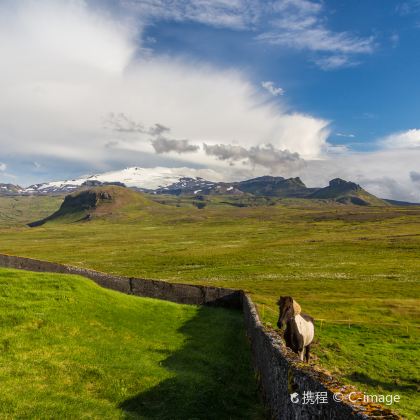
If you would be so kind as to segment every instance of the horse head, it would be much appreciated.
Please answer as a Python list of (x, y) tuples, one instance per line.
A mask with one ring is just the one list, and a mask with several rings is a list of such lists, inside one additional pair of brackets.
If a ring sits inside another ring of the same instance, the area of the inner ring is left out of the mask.
[(277, 325), (281, 330), (283, 323), (287, 323), (288, 320), (301, 312), (300, 305), (290, 296), (281, 296), (277, 303), (279, 307), (279, 316)]

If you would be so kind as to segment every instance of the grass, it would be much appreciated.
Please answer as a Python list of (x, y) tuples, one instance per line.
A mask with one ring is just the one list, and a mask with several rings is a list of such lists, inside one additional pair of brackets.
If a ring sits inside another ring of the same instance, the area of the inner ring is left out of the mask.
[(66, 275), (34, 273), (0, 268), (0, 418), (102, 418), (177, 419), (263, 418), (263, 413), (257, 397), (255, 381), (251, 370), (249, 348), (245, 338), (241, 313), (234, 311), (176, 304), (152, 299), (132, 297), (101, 288), (85, 278)]
[(31, 221), (37, 220), (48, 216), (57, 209), (62, 200), (62, 197), (54, 196), (25, 196), (3, 197), (0, 196), (0, 226), (4, 227), (8, 226), (12, 227), (18, 225), (24, 225)]
[[(314, 348), (318, 363), (341, 377), (343, 381), (353, 383), (363, 390), (380, 393), (399, 393), (402, 401), (392, 408), (412, 419), (420, 408), (419, 393), (420, 325), (420, 207), (359, 207), (300, 200), (280, 200), (268, 206), (240, 207), (225, 204), (227, 197), (214, 197), (203, 210), (198, 210), (186, 199), (158, 197), (168, 203), (150, 208), (132, 206), (121, 213), (88, 222), (67, 224), (55, 222), (36, 229), (18, 228), (1, 230), (0, 252), (26, 256), (66, 263), (124, 275), (166, 279), (172, 281), (207, 284), (245, 289), (251, 293), (261, 312), (264, 304), (264, 321), (276, 325), (275, 302), (280, 295), (291, 295), (300, 303), (304, 311), (319, 319), (325, 319), (322, 325), (317, 321), (317, 342)], [(351, 320), (350, 326), (335, 320)]]

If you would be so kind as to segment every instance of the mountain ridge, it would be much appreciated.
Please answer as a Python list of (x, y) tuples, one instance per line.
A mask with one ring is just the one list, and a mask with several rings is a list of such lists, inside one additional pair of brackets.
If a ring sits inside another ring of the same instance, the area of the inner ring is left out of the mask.
[(332, 179), (326, 187), (313, 188), (307, 187), (299, 177), (288, 178), (267, 175), (240, 181), (227, 182), (218, 180), (210, 181), (201, 175), (208, 175), (217, 178), (217, 173), (211, 170), (205, 170), (186, 168), (146, 168), (132, 167), (121, 170), (83, 177), (71, 180), (42, 183), (32, 185), (26, 188), (11, 184), (0, 184), (0, 195), (59, 195), (72, 193), (81, 190), (101, 186), (124, 186), (139, 192), (155, 194), (184, 195), (242, 195), (261, 196), (281, 198), (300, 198), (335, 201), (340, 204), (390, 206), (388, 205), (399, 205), (394, 200), (383, 200), (366, 191), (358, 184), (338, 178)]

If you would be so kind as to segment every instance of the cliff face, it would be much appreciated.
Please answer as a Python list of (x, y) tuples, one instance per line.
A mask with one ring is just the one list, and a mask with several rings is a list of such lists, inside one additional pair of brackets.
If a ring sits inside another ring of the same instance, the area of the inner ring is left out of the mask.
[(53, 220), (60, 221), (75, 221), (90, 220), (96, 216), (104, 216), (116, 213), (120, 210), (129, 205), (138, 205), (140, 208), (146, 206), (157, 206), (159, 205), (145, 198), (141, 193), (119, 186), (102, 186), (83, 190), (67, 195), (60, 207), (56, 212), (44, 219), (27, 224), (31, 227), (39, 226)]
[(327, 187), (319, 189), (311, 194), (309, 198), (318, 199), (330, 199), (342, 204), (349, 204), (365, 206), (373, 205), (378, 206), (386, 206), (390, 204), (378, 198), (364, 190), (361, 186), (353, 182), (346, 181), (339, 178), (337, 178), (330, 181)]

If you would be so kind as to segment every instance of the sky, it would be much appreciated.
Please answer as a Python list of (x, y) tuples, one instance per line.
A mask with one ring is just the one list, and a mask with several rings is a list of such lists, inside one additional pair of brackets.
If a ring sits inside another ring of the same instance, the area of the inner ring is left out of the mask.
[(38, 182), (65, 179), (133, 166), (148, 167), (160, 166), (211, 169), (222, 179), (235, 180), (268, 174), (287, 177), (299, 175), (308, 186), (325, 186), (331, 178), (339, 177), (356, 182), (380, 197), (420, 202), (420, 42), (420, 1), (346, 0), (67, 0), (3, 0), (0, 5), (0, 182), (27, 185)]

